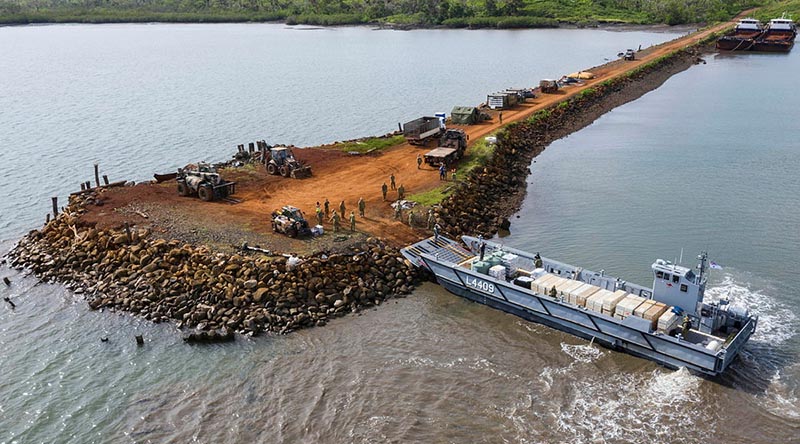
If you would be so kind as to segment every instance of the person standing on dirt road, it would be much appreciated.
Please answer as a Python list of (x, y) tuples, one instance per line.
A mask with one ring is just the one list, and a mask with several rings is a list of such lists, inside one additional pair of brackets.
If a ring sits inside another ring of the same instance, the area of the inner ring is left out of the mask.
[(442, 163), (439, 168), (439, 172), (440, 180), (446, 180), (446, 169), (444, 163)]
[(324, 203), (324, 213), (326, 218), (329, 217), (329, 201), (326, 197)]
[(323, 211), (320, 206), (318, 201), (316, 208), (316, 214), (318, 222), (318, 225), (322, 225), (323, 223), (324, 218), (323, 215)]
[(408, 224), (410, 228), (413, 228), (414, 226), (414, 212), (415, 211), (411, 210), (408, 215)]
[(333, 230), (334, 232), (338, 232), (340, 227), (340, 218), (336, 211), (334, 209), (331, 217), (330, 220), (333, 224)]
[(354, 211), (351, 211), (349, 221), (350, 219), (350, 228), (351, 232), (355, 232), (356, 221), (356, 217)]
[(402, 206), (400, 201), (399, 200), (394, 204), (396, 205), (395, 210), (395, 219), (398, 220), (402, 220)]
[(499, 113), (499, 123), (502, 124), (503, 120), (503, 114), (501, 110)]
[(405, 189), (402, 183), (398, 189), (398, 199), (402, 200), (403, 198), (404, 200), (405, 190)]
[(427, 227), (428, 229), (432, 229), (434, 222), (434, 215), (433, 210), (432, 208), (428, 210)]
[(364, 197), (360, 197), (358, 201), (358, 205), (359, 215), (362, 218), (366, 217), (365, 216), (365, 202), (363, 198)]
[(387, 191), (388, 193), (388, 187), (385, 182), (384, 182), (381, 188), (383, 197), (383, 201), (386, 201)]
[(343, 199), (340, 203), (339, 208), (341, 214), (343, 217), (346, 213), (346, 207), (345, 202)]
[(416, 162), (417, 160), (417, 168), (420, 169), (421, 169), (421, 165), (423, 161), (421, 156), (419, 153), (417, 156)]
[(394, 190), (398, 187), (396, 187), (395, 177), (393, 173), (390, 176), (390, 186), (392, 190)]

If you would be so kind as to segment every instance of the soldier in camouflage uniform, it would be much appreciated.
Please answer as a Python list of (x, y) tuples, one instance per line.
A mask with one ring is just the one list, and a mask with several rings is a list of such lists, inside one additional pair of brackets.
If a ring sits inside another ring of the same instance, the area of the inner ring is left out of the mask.
[(363, 218), (365, 217), (365, 202), (363, 198), (364, 197), (360, 197), (358, 201), (358, 205), (359, 215), (362, 219)]

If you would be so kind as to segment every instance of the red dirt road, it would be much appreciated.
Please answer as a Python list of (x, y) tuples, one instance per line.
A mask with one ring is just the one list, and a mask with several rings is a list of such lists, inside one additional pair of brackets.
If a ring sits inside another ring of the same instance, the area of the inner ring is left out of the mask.
[[(357, 200), (362, 196), (366, 201), (366, 218), (357, 220), (357, 230), (386, 239), (396, 245), (402, 245), (417, 239), (425, 233), (413, 230), (404, 222), (394, 220), (394, 212), (388, 204), (397, 197), (396, 191), (389, 190), (387, 202), (382, 202), (381, 185), (389, 182), (389, 175), (395, 174), (397, 185), (404, 185), (407, 195), (428, 191), (441, 185), (437, 171), (429, 166), (417, 170), (416, 155), (429, 149), (402, 144), (372, 155), (351, 156), (332, 147), (297, 149), (294, 155), (312, 166), (314, 174), (311, 178), (298, 180), (269, 176), (261, 166), (223, 171), (223, 178), (238, 181), (236, 198), (243, 202), (236, 204), (217, 202), (207, 203), (195, 198), (178, 197), (174, 183), (152, 185), (144, 184), (129, 188), (110, 189), (103, 194), (105, 205), (91, 208), (83, 219), (104, 226), (118, 226), (125, 222), (141, 225), (158, 224), (165, 214), (174, 221), (189, 220), (195, 225), (192, 230), (210, 233), (248, 232), (260, 239), (262, 246), (280, 251), (303, 251), (309, 249), (307, 241), (291, 240), (283, 236), (273, 235), (269, 221), (270, 212), (289, 203), (302, 209), (312, 224), (316, 224), (314, 213), (315, 203), (329, 199), (332, 209), (337, 208), (342, 200), (346, 202), (347, 214), (342, 220), (342, 227), (348, 227), (347, 217), (352, 209), (357, 212)], [(538, 111), (577, 94), (598, 83), (623, 74), (652, 60), (700, 41), (710, 35), (732, 25), (728, 22), (639, 52), (635, 61), (615, 61), (589, 70), (597, 77), (582, 84), (565, 88), (557, 94), (543, 94), (513, 109), (503, 111), (503, 124), (519, 121)], [(500, 129), (502, 125), (495, 119), (480, 124), (469, 126), (454, 126), (466, 130), (471, 143)], [(130, 208), (148, 208), (146, 219)], [(325, 229), (329, 231), (332, 225), (326, 221)], [(530, 79), (530, 84), (537, 84), (539, 79)]]

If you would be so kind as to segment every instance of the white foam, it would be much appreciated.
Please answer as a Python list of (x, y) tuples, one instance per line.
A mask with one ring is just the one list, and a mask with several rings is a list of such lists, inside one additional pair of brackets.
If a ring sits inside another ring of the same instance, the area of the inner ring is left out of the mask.
[(603, 356), (604, 352), (592, 344), (580, 344), (578, 345), (568, 344), (561, 342), (561, 350), (575, 360), (582, 363), (587, 363), (592, 362)]
[(641, 374), (617, 373), (602, 376), (602, 383), (594, 378), (573, 379), (569, 384), (568, 394), (570, 399), (562, 400), (553, 408), (554, 422), (562, 442), (667, 442), (675, 440), (674, 431), (667, 425), (684, 424), (694, 424), (699, 426), (681, 430), (682, 438), (691, 442), (702, 439), (714, 431), (714, 423), (707, 408), (700, 403), (699, 389), (703, 379), (694, 376), (686, 369), (675, 371), (658, 369), (650, 373)]
[(779, 369), (773, 376), (768, 387), (763, 396), (759, 396), (759, 403), (769, 412), (777, 416), (795, 421), (800, 419), (800, 400), (795, 390), (783, 380), (782, 373)]
[(730, 274), (726, 274), (722, 282), (706, 290), (706, 297), (710, 300), (718, 300), (728, 295), (732, 304), (740, 304), (747, 308), (750, 312), (758, 315), (759, 319), (755, 334), (751, 337), (751, 341), (766, 342), (772, 344), (785, 342), (797, 334), (798, 324), (798, 317), (794, 312), (780, 302), (770, 293), (776, 291), (770, 288), (754, 289), (752, 284), (748, 282), (739, 282)]

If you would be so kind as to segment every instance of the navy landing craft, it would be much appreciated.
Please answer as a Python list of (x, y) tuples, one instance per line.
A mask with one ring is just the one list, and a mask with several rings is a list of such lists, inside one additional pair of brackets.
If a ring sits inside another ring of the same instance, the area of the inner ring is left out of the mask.
[(747, 309), (730, 303), (725, 299), (714, 302), (703, 302), (707, 278), (707, 256), (705, 252), (698, 256), (699, 266), (694, 270), (659, 259), (652, 266), (654, 281), (652, 289), (633, 284), (615, 277), (573, 266), (473, 237), (461, 237), (469, 250), (442, 236), (429, 238), (402, 249), (401, 253), (415, 265), (431, 271), (439, 283), (452, 293), (548, 326), (599, 342), (609, 347), (651, 360), (671, 368), (685, 367), (696, 372), (712, 376), (722, 373), (730, 364), (756, 329), (758, 317), (750, 315)]

